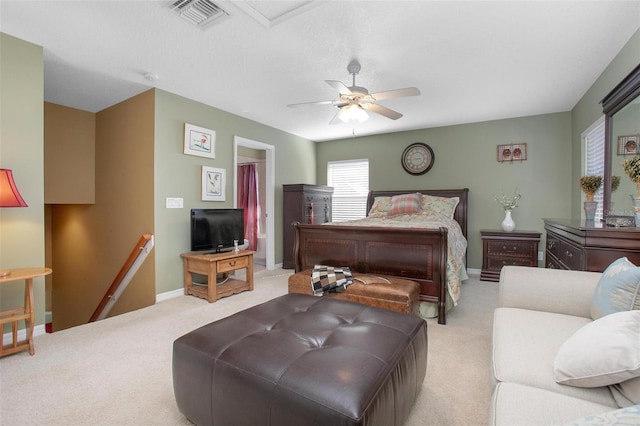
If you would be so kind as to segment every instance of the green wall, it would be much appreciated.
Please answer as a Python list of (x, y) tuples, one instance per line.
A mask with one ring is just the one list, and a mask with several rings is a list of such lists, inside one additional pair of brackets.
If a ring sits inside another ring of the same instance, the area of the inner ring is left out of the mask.
[[(364, 158), (368, 158), (370, 163), (370, 186), (371, 190), (394, 189), (426, 189), (469, 188), (468, 267), (480, 269), (482, 262), (482, 248), (479, 230), (484, 229), (498, 229), (504, 216), (502, 208), (493, 198), (503, 192), (512, 193), (517, 185), (523, 196), (513, 215), (518, 230), (543, 231), (542, 217), (567, 217), (570, 213), (570, 199), (565, 196), (570, 190), (571, 154), (570, 150), (571, 120), (569, 112), (420, 130), (318, 143), (316, 148), (317, 156), (318, 184), (326, 184), (326, 165), (328, 161)], [(404, 149), (413, 142), (425, 142), (434, 150), (435, 160), (433, 168), (426, 175), (416, 176), (406, 174), (399, 161)], [(527, 143), (527, 160), (501, 163), (496, 160), (497, 144)]]
[[(275, 146), (275, 263), (282, 263), (282, 204), (282, 185), (292, 183), (315, 183), (316, 177), (314, 143), (310, 141), (276, 129), (164, 91), (156, 90), (155, 121), (155, 188), (156, 294), (182, 288), (182, 261), (179, 254), (189, 251), (189, 209), (194, 208), (230, 208), (234, 206), (233, 181), (233, 145), (234, 135)], [(216, 131), (215, 159), (206, 158), (183, 154), (183, 136), (185, 122)], [(201, 201), (201, 169), (202, 165), (226, 169), (226, 200), (222, 202), (211, 202)], [(166, 197), (180, 197), (184, 199), (184, 209), (166, 209), (165, 202)]]
[[(598, 78), (572, 110), (572, 120), (573, 124), (571, 141), (572, 145), (572, 157), (574, 161), (571, 176), (571, 189), (572, 211), (573, 217), (580, 217), (582, 206), (582, 195), (579, 183), (579, 178), (582, 174), (583, 166), (581, 161), (582, 155), (582, 147), (581, 134), (592, 124), (602, 116), (602, 108), (600, 101), (625, 77), (640, 63), (640, 30), (638, 30), (609, 64), (604, 71)], [(627, 175), (622, 175), (620, 179), (625, 179)]]
[[(18, 188), (28, 206), (23, 208), (0, 208), (0, 269), (4, 269), (45, 266), (44, 213), (44, 118), (43, 51), (42, 47), (0, 33), (0, 167), (11, 169)], [(0, 291), (0, 310), (12, 309), (24, 306), (24, 280), (1, 285)], [(44, 278), (35, 278), (34, 283), (34, 292), (36, 325), (44, 322)]]

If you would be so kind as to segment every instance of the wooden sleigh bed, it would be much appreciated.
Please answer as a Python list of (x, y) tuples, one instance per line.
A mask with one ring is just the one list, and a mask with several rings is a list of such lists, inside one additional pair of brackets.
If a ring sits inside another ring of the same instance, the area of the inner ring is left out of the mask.
[[(437, 304), (438, 324), (446, 324), (448, 234), (447, 227), (440, 227), (436, 229), (375, 227), (361, 226), (295, 224), (294, 259), (296, 273), (319, 264), (346, 267), (358, 272), (407, 278), (419, 282), (421, 287), (420, 300)], [(460, 226), (463, 236), (467, 239), (467, 220), (468, 188), (446, 190), (384, 191), (371, 191), (368, 196), (366, 212), (370, 211), (376, 197), (386, 197), (417, 192), (438, 197), (459, 197), (459, 202), (452, 217)]]

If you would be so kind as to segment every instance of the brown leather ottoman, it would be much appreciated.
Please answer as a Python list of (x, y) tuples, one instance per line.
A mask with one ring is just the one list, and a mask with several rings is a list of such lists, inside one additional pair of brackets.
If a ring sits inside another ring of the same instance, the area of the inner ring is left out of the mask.
[[(390, 283), (376, 283), (364, 284), (356, 280), (341, 293), (330, 293), (322, 297), (330, 297), (401, 312), (419, 315), (419, 299), (420, 287), (417, 282), (405, 279), (384, 276)], [(313, 294), (310, 278), (313, 270), (309, 269), (289, 276), (288, 287), (288, 293)], [(376, 277), (373, 275), (354, 272), (353, 277), (363, 276)]]
[(296, 294), (286, 294), (195, 330), (177, 339), (173, 345), (173, 385), (178, 408), (188, 419), (198, 425), (296, 425), (363, 425), (400, 426), (407, 419), (426, 374), (427, 356), (427, 323), (419, 317), (330, 298)]

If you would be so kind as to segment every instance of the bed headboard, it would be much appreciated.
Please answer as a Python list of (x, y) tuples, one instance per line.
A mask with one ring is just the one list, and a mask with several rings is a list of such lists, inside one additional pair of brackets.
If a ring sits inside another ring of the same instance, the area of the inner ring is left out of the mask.
[(367, 211), (368, 213), (373, 204), (375, 197), (390, 197), (396, 195), (411, 193), (419, 193), (442, 197), (459, 197), (459, 202), (454, 213), (454, 218), (460, 225), (463, 234), (467, 239), (467, 217), (468, 195), (468, 188), (464, 188), (462, 189), (449, 189), (427, 190), (394, 190), (370, 191), (367, 200)]

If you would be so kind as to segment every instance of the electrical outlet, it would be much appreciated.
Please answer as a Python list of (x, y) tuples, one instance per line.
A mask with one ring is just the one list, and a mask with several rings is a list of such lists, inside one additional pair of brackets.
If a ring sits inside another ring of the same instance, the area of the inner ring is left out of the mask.
[(166, 208), (183, 208), (183, 198), (173, 198), (167, 197), (166, 200)]

